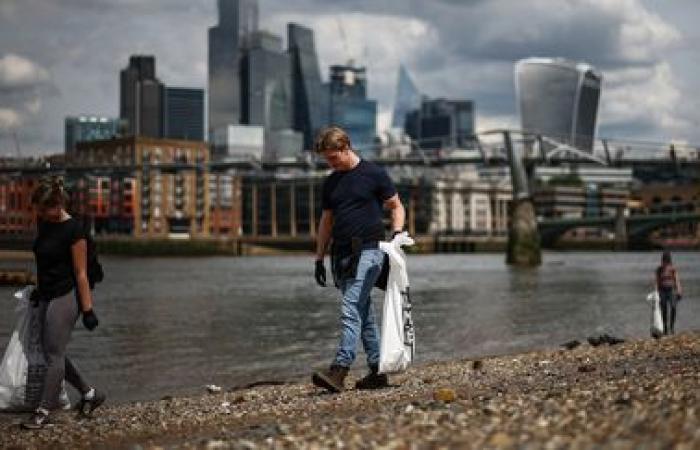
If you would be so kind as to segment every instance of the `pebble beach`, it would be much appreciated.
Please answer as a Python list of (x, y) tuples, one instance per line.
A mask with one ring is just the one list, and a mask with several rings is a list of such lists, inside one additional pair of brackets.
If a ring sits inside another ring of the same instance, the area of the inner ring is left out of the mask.
[(430, 363), (410, 368), (406, 373), (390, 376), (391, 388), (373, 391), (354, 390), (354, 381), (363, 375), (361, 367), (350, 373), (345, 393), (328, 394), (310, 384), (310, 379), (289, 383), (264, 384), (243, 388), (202, 389), (202, 395), (190, 397), (165, 397), (160, 400), (102, 407), (91, 418), (79, 418), (72, 412), (56, 413), (54, 425), (41, 431), (23, 431), (17, 425), (23, 416), (0, 414), (0, 449), (36, 448), (213, 449), (359, 448), (412, 449), (460, 448), (579, 449), (700, 449), (700, 332), (685, 332), (671, 337), (592, 346), (585, 341), (571, 350), (563, 347), (520, 354)]

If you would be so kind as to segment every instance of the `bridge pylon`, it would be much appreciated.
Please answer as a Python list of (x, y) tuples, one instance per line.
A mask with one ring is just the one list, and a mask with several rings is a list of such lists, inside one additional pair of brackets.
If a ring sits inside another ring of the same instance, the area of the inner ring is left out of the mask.
[(529, 184), (523, 161), (523, 155), (514, 149), (509, 131), (503, 131), (503, 137), (510, 168), (513, 193), (513, 200), (509, 211), (510, 225), (509, 223), (506, 263), (512, 265), (529, 267), (541, 265), (541, 246), (534, 204), (529, 191)]

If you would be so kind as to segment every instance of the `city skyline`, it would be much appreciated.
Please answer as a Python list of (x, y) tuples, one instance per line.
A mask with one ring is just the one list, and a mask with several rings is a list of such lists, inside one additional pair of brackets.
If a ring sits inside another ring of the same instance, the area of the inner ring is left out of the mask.
[[(527, 6), (507, 1), (435, 2), (428, 10), (418, 2), (381, 1), (325, 2), (304, 0), (291, 5), (275, 0), (260, 0), (260, 27), (284, 37), (287, 22), (297, 22), (314, 30), (323, 80), (328, 66), (353, 60), (368, 67), (369, 95), (379, 101), (379, 130), (390, 124), (399, 64), (405, 64), (420, 91), (428, 96), (471, 99), (475, 101), (477, 131), (500, 126), (517, 127), (518, 121), (513, 82), (513, 63), (521, 57), (546, 56), (583, 60), (595, 66), (605, 75), (598, 135), (666, 141), (671, 139), (700, 143), (698, 102), (681, 93), (694, 91), (700, 60), (691, 52), (700, 37), (692, 28), (692, 10), (700, 7), (689, 0), (662, 6), (646, 0), (617, 2), (598, 0), (566, 2), (554, 12), (551, 1), (528, 2)], [(63, 145), (63, 121), (66, 116), (85, 114), (118, 116), (118, 72), (130, 54), (153, 54), (159, 62), (159, 77), (170, 84), (205, 88), (207, 83), (206, 31), (217, 23), (215, 0), (192, 2), (112, 2), (69, 0), (59, 6), (46, 1), (30, 0), (23, 2), (6, 1), (0, 4), (0, 153), (15, 153), (12, 132), (16, 131), (25, 156), (59, 152)], [(532, 26), (513, 27), (525, 15)]]

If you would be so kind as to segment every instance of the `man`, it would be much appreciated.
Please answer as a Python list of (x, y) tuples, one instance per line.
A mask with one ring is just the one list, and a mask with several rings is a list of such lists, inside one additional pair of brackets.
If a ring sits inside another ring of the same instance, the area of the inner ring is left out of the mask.
[(370, 292), (380, 274), (384, 261), (384, 253), (378, 248), (378, 242), (384, 239), (383, 208), (391, 210), (391, 222), (392, 236), (404, 229), (405, 211), (394, 186), (386, 171), (377, 165), (362, 159), (353, 151), (348, 134), (338, 127), (330, 127), (321, 131), (315, 143), (315, 151), (324, 157), (333, 171), (324, 182), (322, 196), (322, 212), (318, 230), (315, 269), (315, 279), (320, 286), (326, 286), (326, 271), (323, 260), (328, 245), (332, 237), (331, 261), (334, 279), (342, 294), (341, 317), (341, 337), (338, 350), (332, 364), (328, 370), (314, 372), (312, 379), (314, 384), (332, 392), (342, 392), (349, 368), (355, 360), (358, 340), (362, 340), (370, 373), (356, 383), (358, 389), (370, 389), (388, 386), (387, 375), (378, 373), (379, 357), (379, 333), (371, 303)]

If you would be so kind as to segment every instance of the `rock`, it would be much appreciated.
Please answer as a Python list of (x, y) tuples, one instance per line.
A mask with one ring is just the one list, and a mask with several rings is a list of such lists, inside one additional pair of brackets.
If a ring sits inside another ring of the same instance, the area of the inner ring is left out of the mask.
[(219, 386), (212, 384), (205, 386), (208, 392), (212, 394), (221, 392), (222, 388)]
[(588, 373), (593, 372), (597, 369), (591, 364), (584, 364), (578, 367), (578, 372), (584, 373)]
[(483, 362), (480, 360), (476, 360), (472, 362), (472, 369), (475, 370), (482, 370), (483, 368)]
[(511, 447), (515, 442), (513, 438), (506, 434), (502, 432), (497, 432), (490, 437), (488, 441), (489, 446), (497, 448), (502, 448)]
[(434, 400), (440, 402), (449, 403), (455, 401), (457, 398), (456, 392), (452, 389), (448, 388), (440, 388), (434, 391), (433, 396)]
[(602, 344), (601, 343), (600, 337), (596, 337), (592, 336), (587, 338), (588, 343), (592, 346), (596, 347)]
[(562, 344), (562, 347), (566, 348), (567, 350), (571, 350), (581, 345), (581, 342), (577, 340), (572, 340)]

